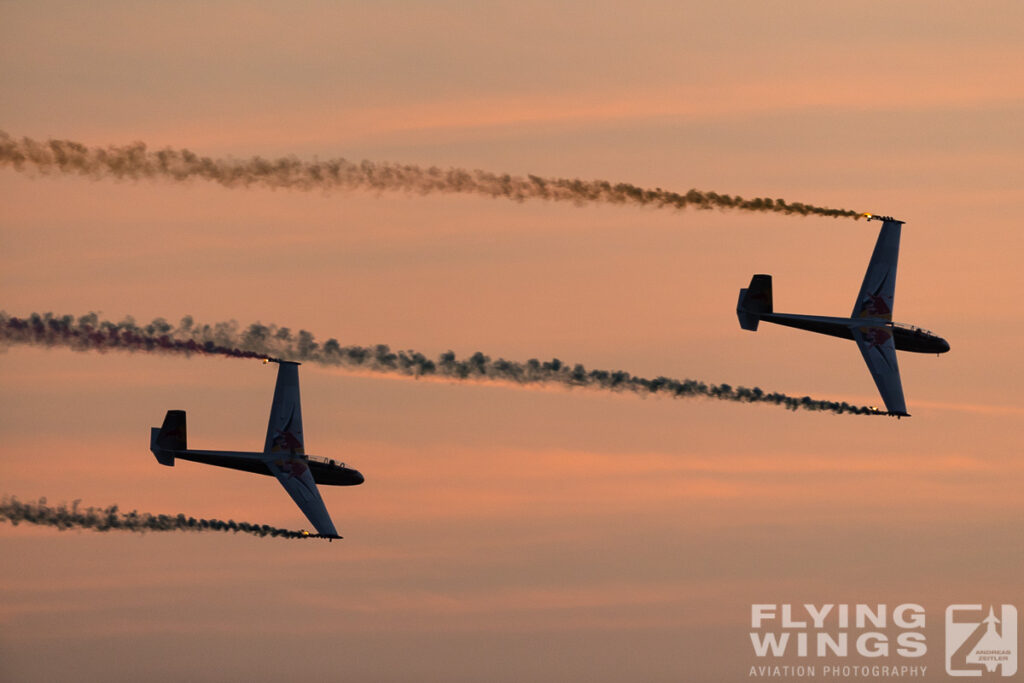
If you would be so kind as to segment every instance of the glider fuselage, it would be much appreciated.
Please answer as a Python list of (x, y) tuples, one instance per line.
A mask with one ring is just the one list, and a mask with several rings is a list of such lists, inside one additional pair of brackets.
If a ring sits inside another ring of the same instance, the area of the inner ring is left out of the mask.
[(896, 350), (920, 353), (929, 353), (940, 354), (949, 351), (950, 347), (946, 340), (926, 330), (910, 325), (883, 320), (863, 318), (849, 318), (778, 313), (760, 314), (760, 320), (790, 327), (851, 340), (855, 339), (852, 330), (856, 328), (884, 326), (892, 332)]
[[(160, 449), (160, 455), (171, 456), (175, 459), (189, 461), (270, 476), (275, 476), (268, 466), (268, 462), (276, 462), (282, 460), (282, 455), (253, 452), (203, 450), (177, 450)], [(329, 459), (311, 455), (289, 455), (284, 457), (301, 459), (307, 466), (317, 485), (352, 486), (364, 483), (364, 477), (359, 471), (346, 467), (344, 463)], [(153, 428), (154, 432), (158, 432), (159, 428)]]

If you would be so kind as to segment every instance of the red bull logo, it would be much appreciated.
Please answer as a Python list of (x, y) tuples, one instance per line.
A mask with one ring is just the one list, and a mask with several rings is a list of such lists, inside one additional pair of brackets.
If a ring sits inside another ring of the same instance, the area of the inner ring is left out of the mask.
[(861, 327), (860, 332), (871, 347), (876, 347), (886, 344), (892, 337), (891, 332), (883, 327)]
[(302, 454), (304, 451), (303, 443), (291, 432), (287, 431), (283, 431), (275, 434), (272, 440), (271, 452), (286, 452), (296, 454)]
[(864, 298), (861, 303), (861, 308), (858, 317), (865, 317), (880, 318), (890, 320), (892, 316), (892, 310), (891, 306), (882, 296), (875, 294), (870, 294)]
[(289, 479), (296, 478), (301, 478), (304, 473), (308, 470), (308, 466), (304, 460), (300, 458), (289, 458), (276, 461), (275, 463)]

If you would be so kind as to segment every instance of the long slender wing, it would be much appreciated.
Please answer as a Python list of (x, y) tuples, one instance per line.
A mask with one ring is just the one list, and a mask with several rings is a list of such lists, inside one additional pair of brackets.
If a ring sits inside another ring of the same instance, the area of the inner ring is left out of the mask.
[(908, 415), (905, 402), (897, 360), (893, 335), (886, 326), (864, 326), (852, 329), (853, 335), (889, 413), (897, 415)]
[(894, 294), (900, 238), (902, 222), (892, 219), (884, 219), (878, 238), (851, 316), (853, 318), (869, 318), (891, 321), (893, 316)]
[(282, 455), (280, 459), (268, 461), (268, 466), (319, 534), (327, 536), (338, 536), (337, 532), (321, 497), (318, 489), (306, 462), (305, 458)]
[(279, 361), (279, 367), (267, 431), (264, 453), (304, 454), (304, 446), (298, 373), (298, 363)]
[(326, 536), (337, 536), (337, 532), (326, 508), (310, 471), (305, 456), (304, 443), (298, 375), (298, 363), (279, 361), (279, 368), (269, 420), (264, 453), (280, 457), (268, 459), (267, 465), (318, 532)]

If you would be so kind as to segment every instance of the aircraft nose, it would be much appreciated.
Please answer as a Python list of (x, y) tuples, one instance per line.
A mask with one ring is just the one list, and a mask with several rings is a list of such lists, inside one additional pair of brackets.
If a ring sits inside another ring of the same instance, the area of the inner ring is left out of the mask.
[(355, 470), (351, 470), (350, 476), (353, 485), (363, 484), (365, 480), (363, 476), (360, 472)]
[(941, 348), (940, 353), (944, 353), (949, 351), (950, 350), (950, 346), (948, 342), (942, 338), (940, 348)]

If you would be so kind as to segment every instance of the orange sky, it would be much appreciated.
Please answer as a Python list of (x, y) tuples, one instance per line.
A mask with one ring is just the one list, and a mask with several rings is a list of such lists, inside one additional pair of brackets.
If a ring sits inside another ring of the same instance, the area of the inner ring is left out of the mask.
[[(1022, 136), (1024, 14), (1017, 3), (949, 3), (780, 3), (341, 3), (182, 3), (145, 7), (115, 3), (6, 3), (0, 11), (0, 129), (13, 136), (184, 147), (212, 156), (344, 157), (627, 182), (679, 191), (699, 189), (893, 214), (904, 220), (895, 318), (934, 330), (952, 344), (949, 355), (899, 357), (910, 420), (786, 412), (778, 407), (376, 378), (302, 366), (306, 443), (312, 453), (343, 459), (367, 477), (363, 487), (322, 490), (344, 542), (327, 544), (211, 534), (104, 535), (0, 524), (0, 678), (14, 680), (146, 680), (615, 681), (742, 680), (756, 661), (748, 638), (751, 603), (920, 603), (928, 609), (928, 680), (944, 680), (942, 613), (948, 603), (984, 601), (1024, 606), (1021, 364)], [(14, 316), (40, 312), (271, 322), (353, 344), (545, 359), (876, 405), (878, 396), (854, 344), (765, 325), (756, 335), (740, 330), (734, 312), (737, 292), (756, 271), (774, 274), (776, 310), (833, 315), (849, 312), (877, 233), (878, 224), (810, 217), (514, 202), (459, 196), (230, 190), (203, 183), (120, 182), (0, 172), (1, 308)], [(169, 407), (188, 410), (190, 446), (257, 450), (263, 438), (274, 372), (254, 361), (87, 354), (16, 347), (0, 354), (0, 494), (301, 527), (302, 516), (273, 479), (185, 463), (162, 469), (147, 450), (148, 431)]]

